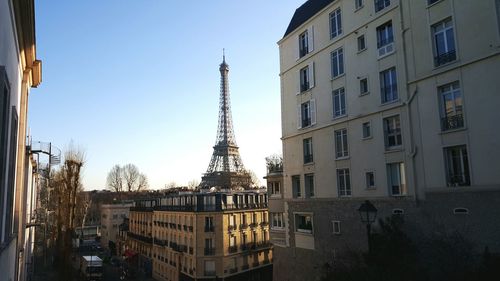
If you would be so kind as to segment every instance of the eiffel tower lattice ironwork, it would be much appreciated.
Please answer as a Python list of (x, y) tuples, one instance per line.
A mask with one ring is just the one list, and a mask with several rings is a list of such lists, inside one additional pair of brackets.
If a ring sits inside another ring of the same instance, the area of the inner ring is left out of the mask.
[(200, 188), (208, 188), (215, 187), (223, 189), (233, 189), (237, 187), (249, 188), (251, 184), (251, 177), (246, 170), (240, 157), (238, 147), (235, 140), (230, 104), (228, 77), (229, 67), (225, 60), (225, 56), (223, 56), (223, 61), (220, 65), (219, 70), (221, 74), (220, 89), (220, 97), (219, 114), (217, 135), (213, 153), (208, 169), (202, 178)]

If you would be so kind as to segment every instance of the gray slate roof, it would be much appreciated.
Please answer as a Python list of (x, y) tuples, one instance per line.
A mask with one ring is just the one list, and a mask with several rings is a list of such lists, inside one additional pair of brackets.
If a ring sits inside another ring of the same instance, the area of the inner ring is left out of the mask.
[(292, 32), (306, 21), (335, 0), (309, 0), (306, 2), (296, 10), (294, 14), (284, 35), (285, 37)]

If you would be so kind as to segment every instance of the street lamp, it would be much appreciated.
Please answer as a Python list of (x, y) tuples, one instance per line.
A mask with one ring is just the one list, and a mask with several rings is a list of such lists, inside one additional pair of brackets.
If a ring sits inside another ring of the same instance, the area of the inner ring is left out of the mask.
[(368, 200), (367, 200), (359, 207), (358, 211), (360, 215), (361, 219), (362, 222), (366, 224), (368, 240), (368, 250), (370, 254), (371, 252), (371, 224), (375, 221), (377, 214), (377, 210), (373, 204)]

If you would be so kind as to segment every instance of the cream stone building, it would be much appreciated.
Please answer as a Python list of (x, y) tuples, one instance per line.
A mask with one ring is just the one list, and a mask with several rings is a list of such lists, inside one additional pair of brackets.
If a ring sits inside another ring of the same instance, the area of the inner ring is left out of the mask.
[(101, 235), (101, 245), (106, 248), (109, 248), (110, 244), (109, 241), (114, 246), (116, 251), (119, 229), (119, 225), (123, 223), (125, 218), (128, 218), (129, 216), (130, 207), (134, 207), (134, 202), (120, 202), (122, 203), (109, 204), (105, 204), (101, 205), (101, 225), (100, 229)]
[[(149, 244), (148, 248), (144, 252), (152, 261), (152, 276), (157, 280), (215, 280), (268, 280), (272, 279), (272, 250), (269, 238), (269, 228), (267, 206), (267, 196), (266, 192), (246, 191), (221, 192), (211, 193), (183, 192), (156, 200), (151, 208), (151, 201), (141, 201), (136, 203), (136, 207), (131, 209), (130, 230), (128, 237), (132, 244), (140, 245)], [(144, 214), (145, 210), (151, 210), (151, 213)], [(136, 245), (130, 248), (140, 250)]]
[(321, 265), (332, 264), (341, 252), (347, 249), (367, 249), (366, 231), (357, 210), (364, 200), (369, 199), (376, 207), (381, 218), (394, 214), (402, 215), (424, 232), (437, 227), (450, 231), (461, 231), (480, 248), (487, 246), (493, 251), (500, 252), (500, 231), (498, 201), (500, 197), (500, 134), (498, 127), (500, 99), (500, 0), (469, 1), (463, 0), (319, 0), (308, 1), (296, 10), (283, 38), (279, 41), (284, 169), (283, 174), (283, 233), (270, 237), (286, 237), (285, 247), (275, 247), (274, 280), (308, 280), (308, 276), (318, 276)]
[(21, 1), (1, 0), (0, 5), (0, 264), (1, 280), (14, 281), (28, 279), (32, 269), (32, 257), (34, 237), (34, 212), (36, 201), (36, 188), (38, 184), (38, 176), (36, 172), (36, 164), (27, 145), (27, 138), (28, 104), (31, 88), (36, 87), (41, 83), (41, 63), (36, 54), (34, 1), (26, 0)]

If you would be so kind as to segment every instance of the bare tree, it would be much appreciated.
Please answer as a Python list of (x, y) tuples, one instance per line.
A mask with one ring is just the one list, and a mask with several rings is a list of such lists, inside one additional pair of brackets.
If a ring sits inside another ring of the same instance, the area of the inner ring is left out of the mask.
[(115, 165), (109, 172), (107, 178), (107, 188), (115, 192), (119, 192), (123, 191), (123, 184), (122, 169), (119, 165)]
[(250, 175), (251, 179), (251, 186), (255, 188), (257, 188), (261, 186), (261, 184), (260, 180), (255, 173), (256, 172), (254, 172), (250, 170), (249, 170), (246, 172)]
[(136, 188), (136, 191), (143, 191), (149, 188), (147, 177), (144, 174), (140, 173), (138, 177)]
[(200, 180), (194, 179), (188, 182), (188, 189), (194, 189), (199, 186), (200, 182), (198, 181)]
[(109, 172), (107, 178), (107, 188), (115, 192), (120, 192), (125, 191), (130, 192), (141, 191), (145, 190), (149, 188), (148, 180), (146, 175), (140, 172), (138, 168), (133, 164), (128, 164), (122, 167), (119, 165), (115, 165)]
[(167, 184), (165, 186), (166, 189), (170, 189), (174, 188), (178, 186), (176, 182), (174, 181), (172, 181)]
[(136, 183), (138, 182), (140, 174), (138, 168), (133, 164), (126, 164), (122, 169), (123, 177), (127, 191), (134, 191), (136, 188)]

